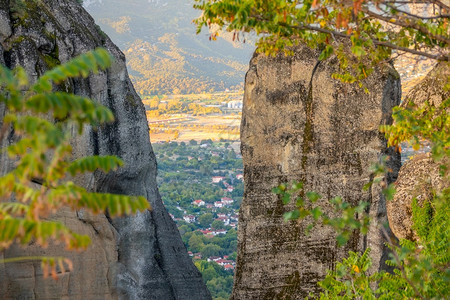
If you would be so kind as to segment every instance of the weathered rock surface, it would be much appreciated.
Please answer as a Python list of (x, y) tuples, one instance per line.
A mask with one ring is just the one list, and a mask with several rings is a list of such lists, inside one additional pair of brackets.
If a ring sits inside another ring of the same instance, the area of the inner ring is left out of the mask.
[[(449, 182), (440, 175), (440, 165), (449, 165), (448, 158), (438, 162), (434, 162), (429, 153), (423, 154), (424, 153), (414, 156), (401, 167), (396, 184), (396, 193), (393, 200), (387, 203), (387, 209), (390, 228), (396, 237), (411, 240), (417, 240), (418, 236), (412, 227), (412, 202), (415, 197), (418, 203), (421, 207), (427, 201), (433, 201), (434, 193), (439, 193), (445, 188), (449, 188)], [(422, 107), (427, 101), (431, 105), (437, 107), (444, 101), (450, 97), (450, 91), (444, 89), (445, 84), (450, 80), (450, 66), (448, 62), (440, 62), (427, 74), (425, 78), (408, 93), (400, 106), (406, 107), (411, 103)]]
[[(127, 218), (111, 220), (104, 215), (91, 216), (83, 212), (60, 211), (56, 216), (78, 232), (88, 234), (92, 240), (92, 245), (87, 252), (66, 254), (59, 245), (40, 250), (32, 245), (24, 249), (15, 247), (1, 253), (1, 259), (25, 255), (68, 255), (74, 261), (74, 271), (60, 275), (58, 281), (43, 279), (39, 263), (28, 262), (9, 264), (0, 264), (0, 299), (108, 299), (112, 298), (133, 299), (210, 299), (210, 295), (202, 281), (201, 275), (188, 256), (175, 224), (164, 208), (156, 185), (156, 163), (150, 142), (144, 108), (128, 77), (124, 55), (96, 25), (87, 12), (74, 0), (48, 0), (36, 1), (0, 0), (0, 62), (12, 68), (21, 64), (32, 78), (36, 78), (46, 70), (77, 55), (100, 46), (107, 48), (115, 58), (113, 66), (106, 71), (83, 80), (74, 80), (66, 86), (67, 90), (95, 99), (110, 108), (115, 115), (117, 121), (96, 131), (89, 129), (73, 142), (76, 155), (111, 154), (121, 157), (125, 162), (125, 167), (108, 175), (98, 173), (78, 179), (84, 186), (96, 191), (145, 196), (151, 202), (152, 210)], [(2, 150), (0, 160), (1, 174), (7, 172), (11, 166)], [(2, 144), (2, 149), (14, 138), (12, 133)], [(4, 107), (0, 106), (0, 114), (5, 115)]]
[[(337, 70), (337, 62), (333, 60), (318, 63), (318, 53), (305, 47), (298, 47), (293, 57), (254, 55), (246, 77), (243, 114), (241, 126), (241, 148), (243, 156), (245, 189), (243, 202), (240, 211), (237, 266), (232, 299), (303, 299), (309, 292), (317, 292), (317, 281), (323, 278), (327, 269), (333, 268), (335, 261), (340, 259), (350, 250), (359, 250), (372, 247), (373, 270), (383, 268), (386, 251), (380, 231), (380, 225), (386, 222), (386, 211), (385, 200), (379, 189), (374, 188), (366, 192), (362, 191), (363, 185), (368, 182), (371, 175), (368, 168), (384, 154), (392, 155), (390, 165), (394, 172), (387, 179), (390, 183), (395, 179), (400, 163), (400, 156), (387, 148), (385, 140), (378, 130), (380, 124), (391, 124), (391, 108), (400, 102), (400, 81), (396, 72), (389, 66), (384, 66), (382, 70), (377, 70), (365, 82), (370, 94), (352, 85), (346, 85), (330, 78), (331, 74)], [(271, 189), (281, 183), (293, 180), (303, 181), (307, 190), (315, 191), (327, 198), (339, 195), (354, 205), (362, 200), (370, 203), (369, 211), (373, 221), (367, 238), (355, 233), (345, 248), (338, 248), (334, 233), (329, 228), (316, 227), (309, 236), (304, 236), (305, 222), (284, 223), (283, 214), (294, 207), (283, 207), (281, 199), (271, 193)]]
[(417, 240), (418, 238), (412, 227), (412, 202), (415, 197), (417, 200), (417, 204), (421, 206), (427, 201), (432, 202), (435, 193), (441, 191), (449, 185), (439, 173), (439, 167), (441, 163), (435, 163), (429, 154), (420, 154), (415, 156), (401, 167), (396, 184), (396, 193), (393, 200), (387, 202), (387, 209), (390, 228), (397, 238), (413, 240)]
[(450, 97), (450, 90), (444, 90), (444, 86), (448, 83), (450, 79), (450, 63), (446, 62), (439, 62), (426, 76), (422, 81), (418, 84), (406, 95), (405, 100), (401, 103), (402, 107), (406, 107), (411, 102), (417, 105), (422, 106), (427, 100), (428, 103), (437, 107), (445, 100)]

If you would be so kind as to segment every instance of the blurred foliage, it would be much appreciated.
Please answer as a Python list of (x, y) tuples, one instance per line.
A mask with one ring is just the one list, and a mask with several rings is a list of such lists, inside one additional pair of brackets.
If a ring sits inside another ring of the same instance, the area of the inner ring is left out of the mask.
[(310, 222), (306, 229), (307, 234), (315, 225), (320, 224), (332, 227), (337, 233), (337, 239), (339, 246), (346, 244), (354, 230), (361, 230), (362, 233), (367, 233), (369, 219), (365, 211), (369, 203), (363, 202), (356, 206), (352, 206), (340, 197), (334, 197), (328, 201), (333, 207), (331, 214), (324, 212), (330, 208), (324, 209), (324, 203), (317, 201), (323, 197), (315, 192), (306, 192), (304, 191), (302, 182), (293, 182), (289, 187), (285, 184), (281, 184), (273, 189), (272, 192), (280, 197), (284, 205), (294, 202), (297, 208), (284, 214), (285, 221), (309, 218)]

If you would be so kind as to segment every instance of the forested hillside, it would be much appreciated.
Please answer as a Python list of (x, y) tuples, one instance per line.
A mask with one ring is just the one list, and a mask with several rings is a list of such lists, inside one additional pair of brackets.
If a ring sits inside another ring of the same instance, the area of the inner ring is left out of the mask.
[(142, 95), (190, 93), (217, 91), (242, 87), (245, 72), (254, 47), (251, 45), (233, 42), (230, 35), (225, 33), (214, 42), (209, 41), (208, 34), (196, 35), (192, 20), (200, 14), (192, 8), (192, 1), (182, 0), (85, 0), (84, 5), (100, 26), (122, 50), (126, 55), (129, 72), (136, 89)]

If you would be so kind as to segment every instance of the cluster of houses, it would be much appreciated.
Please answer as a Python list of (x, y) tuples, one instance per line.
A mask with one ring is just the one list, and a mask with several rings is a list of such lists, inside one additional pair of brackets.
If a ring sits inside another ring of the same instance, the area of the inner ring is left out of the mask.
[[(224, 191), (230, 193), (234, 191), (234, 187), (225, 181), (223, 180), (227, 177), (219, 176), (213, 176), (212, 179), (212, 183), (218, 183), (222, 182), (225, 188)], [(221, 199), (221, 201), (214, 202), (214, 207), (219, 208), (229, 205), (233, 204), (233, 200), (227, 197), (225, 197)], [(243, 180), (243, 174), (237, 174), (235, 179), (242, 180)], [(195, 201), (193, 202), (194, 206), (199, 204), (194, 203)]]
[[(218, 209), (225, 207), (231, 206), (234, 202), (233, 198), (225, 197), (221, 197), (220, 201), (216, 201), (213, 203), (207, 203), (200, 199), (193, 200), (192, 203), (193, 206), (201, 207), (205, 207), (212, 210), (214, 212)], [(217, 220), (221, 221), (227, 226), (232, 226), (234, 229), (237, 225), (237, 215), (228, 216), (224, 214), (218, 214)], [(226, 189), (224, 190), (227, 192), (232, 192), (234, 189), (234, 187), (225, 181), (226, 177), (220, 176), (212, 176), (212, 183), (218, 183), (222, 182)], [(188, 223), (196, 223), (196, 216), (191, 214), (186, 214), (186, 211), (184, 210), (183, 220)], [(237, 174), (235, 179), (243, 180), (243, 174)], [(215, 232), (211, 231), (212, 232), (205, 233), (205, 235), (210, 234), (215, 235)], [(173, 215), (171, 215), (174, 220), (179, 220), (175, 219)], [(183, 210), (181, 207), (177, 209)]]
[(207, 260), (209, 262), (215, 262), (220, 265), (226, 270), (234, 270), (236, 262), (228, 259), (228, 256), (221, 257), (213, 256), (212, 257), (208, 257)]
[[(223, 222), (225, 226), (230, 226), (233, 228), (237, 228), (238, 216), (237, 214), (230, 214), (218, 213), (217, 216), (216, 220)], [(210, 228), (202, 230), (198, 230), (201, 232), (206, 236), (208, 235), (213, 236), (220, 234), (225, 234), (228, 232), (225, 230), (214, 230)], [(188, 223), (195, 223), (196, 221), (196, 216), (192, 215), (183, 215), (183, 220)]]
[(194, 223), (196, 221), (196, 217), (193, 215), (184, 215), (183, 218), (183, 220), (187, 222), (188, 223)]
[[(215, 262), (226, 270), (230, 270), (230, 271), (234, 270), (236, 265), (235, 261), (228, 259), (230, 257), (226, 255), (222, 257), (216, 256), (207, 257), (207, 261), (210, 262)], [(196, 259), (202, 259), (202, 254), (200, 253), (194, 253), (190, 251), (188, 251), (188, 255), (193, 258)]]
[(209, 209), (216, 208), (221, 208), (233, 204), (234, 200), (230, 198), (226, 197), (224, 197), (219, 201), (214, 202), (214, 204), (207, 204), (202, 200), (195, 200), (191, 203), (195, 206), (199, 206), (198, 207), (202, 206), (206, 206), (206, 208), (211, 208)]
[(233, 199), (226, 197), (222, 197), (220, 201), (218, 201), (214, 202), (214, 207), (219, 208), (220, 208), (231, 205), (234, 202)]
[(211, 236), (209, 237), (215, 236), (221, 234), (226, 234), (227, 232), (227, 230), (225, 229), (215, 229), (209, 228), (207, 229), (199, 229), (198, 231), (202, 233), (204, 235), (208, 237)]
[[(223, 181), (223, 184), (227, 187), (230, 185), (223, 180), (225, 180), (227, 178), (223, 176), (214, 176), (210, 179), (212, 179), (212, 183), (218, 183)], [(243, 174), (237, 174), (236, 177), (236, 179), (241, 180), (243, 180)]]

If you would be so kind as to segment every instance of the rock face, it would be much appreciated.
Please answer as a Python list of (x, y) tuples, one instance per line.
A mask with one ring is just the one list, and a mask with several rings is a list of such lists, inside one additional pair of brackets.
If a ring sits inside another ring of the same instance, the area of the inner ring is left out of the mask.
[(396, 193), (393, 200), (387, 203), (387, 209), (390, 228), (397, 238), (402, 239), (417, 240), (418, 238), (412, 227), (412, 199), (416, 197), (418, 205), (422, 206), (427, 201), (431, 202), (434, 196), (432, 192), (439, 192), (449, 187), (449, 183), (444, 181), (443, 177), (439, 175), (439, 167), (441, 163), (435, 163), (429, 154), (419, 154), (407, 162), (401, 167), (396, 184)]
[[(371, 164), (378, 161), (383, 154), (392, 154), (389, 164), (393, 171), (387, 179), (390, 183), (395, 179), (400, 163), (400, 156), (386, 148), (386, 142), (378, 130), (380, 124), (390, 124), (391, 120), (391, 108), (400, 102), (400, 81), (396, 72), (389, 66), (384, 66), (382, 70), (377, 70), (364, 83), (369, 90), (370, 95), (353, 85), (342, 84), (329, 76), (337, 70), (337, 60), (318, 62), (319, 53), (304, 47), (298, 47), (293, 57), (278, 56), (274, 58), (254, 54), (246, 77), (243, 114), (241, 126), (241, 148), (243, 156), (245, 189), (243, 202), (240, 211), (237, 266), (232, 299), (303, 299), (310, 292), (318, 292), (317, 281), (324, 277), (327, 269), (333, 268), (334, 262), (340, 259), (350, 250), (361, 250), (367, 247), (372, 247), (373, 270), (383, 268), (386, 252), (379, 226), (387, 221), (385, 201), (379, 189), (362, 191), (363, 185), (369, 181)], [(287, 223), (283, 222), (283, 213), (292, 210), (292, 206), (284, 207), (280, 199), (271, 193), (271, 189), (281, 183), (294, 180), (304, 181), (307, 191), (315, 191), (327, 198), (341, 196), (347, 201), (354, 204), (364, 200), (370, 203), (369, 211), (372, 218), (372, 225), (366, 238), (355, 233), (346, 247), (338, 249), (334, 233), (328, 228), (316, 227), (309, 236), (305, 236), (306, 221)]]
[[(397, 238), (402, 239), (417, 240), (418, 238), (412, 227), (412, 204), (413, 198), (417, 199), (419, 205), (423, 205), (426, 201), (433, 201), (433, 193), (440, 192), (449, 186), (449, 182), (444, 179), (440, 174), (440, 165), (450, 166), (447, 158), (437, 163), (432, 160), (430, 153), (415, 155), (401, 167), (398, 178), (396, 182), (396, 193), (393, 200), (388, 202), (387, 209), (390, 228)], [(425, 78), (408, 93), (401, 105), (402, 107), (406, 107), (410, 104), (414, 104), (420, 107), (424, 105), (427, 100), (430, 105), (438, 108), (444, 101), (450, 97), (450, 91), (444, 89), (445, 84), (450, 80), (450, 66), (448, 62), (440, 62), (429, 72)]]
[(405, 100), (401, 103), (402, 107), (406, 107), (411, 102), (417, 105), (421, 106), (427, 101), (432, 105), (438, 107), (445, 100), (450, 97), (450, 90), (444, 90), (444, 86), (449, 82), (450, 74), (450, 63), (446, 62), (439, 62), (426, 76), (422, 81), (418, 84), (406, 95)]
[[(114, 154), (125, 160), (125, 167), (107, 175), (97, 173), (78, 179), (79, 183), (95, 191), (145, 196), (151, 202), (152, 210), (131, 217), (112, 220), (104, 215), (91, 216), (82, 211), (78, 212), (62, 211), (55, 216), (80, 233), (88, 234), (93, 242), (88, 251), (81, 253), (66, 253), (57, 245), (42, 249), (31, 246), (24, 249), (13, 247), (0, 254), (0, 259), (26, 255), (68, 255), (74, 261), (74, 271), (60, 275), (58, 281), (43, 279), (39, 263), (28, 262), (9, 264), (0, 264), (0, 294), (2, 299), (108, 299), (112, 298), (133, 299), (210, 299), (210, 295), (202, 281), (201, 275), (188, 256), (175, 224), (164, 208), (156, 185), (156, 163), (150, 142), (144, 108), (128, 77), (124, 55), (96, 25), (87, 12), (74, 0), (46, 0), (38, 1), (0, 0), (0, 63), (12, 68), (21, 64), (32, 78), (36, 78), (46, 70), (61, 62), (65, 62), (77, 55), (100, 46), (104, 47), (116, 58), (113, 66), (105, 72), (70, 82), (65, 88), (77, 94), (90, 97), (109, 107), (115, 115), (116, 121), (97, 130), (87, 129), (82, 136), (73, 141), (75, 155)], [(1, 175), (7, 172), (11, 166), (3, 151), (0, 158)], [(12, 134), (3, 142), (2, 148), (14, 138)], [(0, 114), (4, 116), (5, 110), (1, 105)]]

